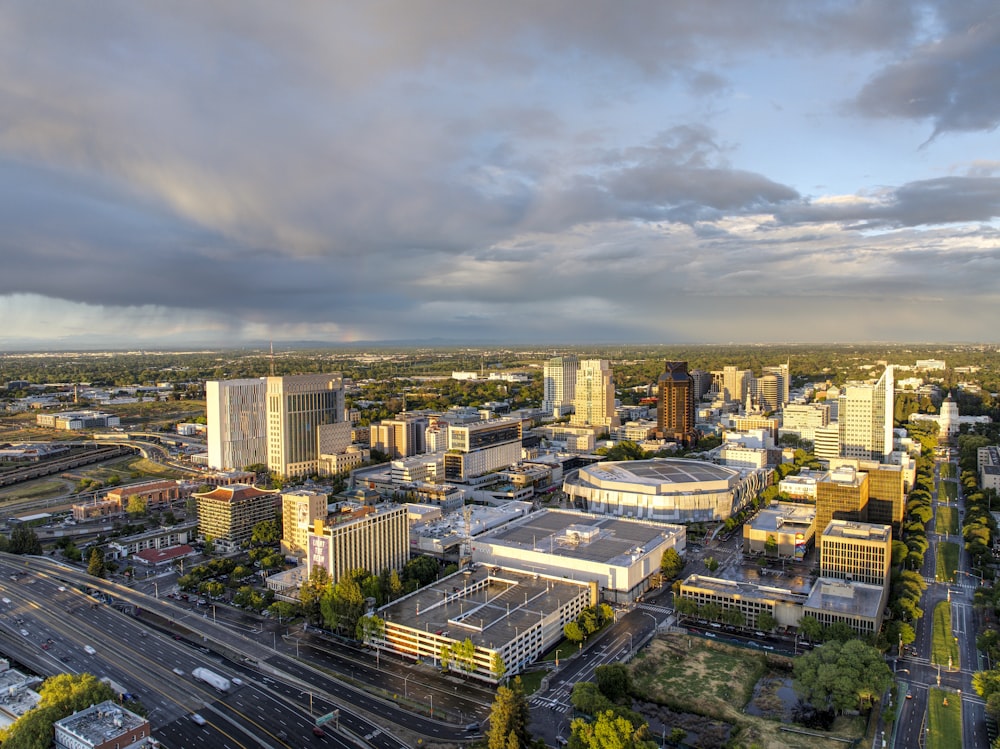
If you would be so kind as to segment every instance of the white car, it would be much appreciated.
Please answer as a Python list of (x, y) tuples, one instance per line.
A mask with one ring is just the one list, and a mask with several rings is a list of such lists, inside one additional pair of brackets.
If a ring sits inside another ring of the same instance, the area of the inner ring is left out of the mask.
[(28, 630), (22, 628), (21, 630), (20, 628), (20, 634), (25, 637), (26, 637), (30, 636)]

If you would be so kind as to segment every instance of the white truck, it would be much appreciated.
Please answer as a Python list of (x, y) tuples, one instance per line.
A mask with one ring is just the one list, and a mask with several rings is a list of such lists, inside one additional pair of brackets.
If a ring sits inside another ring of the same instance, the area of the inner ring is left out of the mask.
[(199, 681), (204, 682), (212, 686), (220, 692), (224, 692), (228, 691), (231, 685), (230, 681), (224, 677), (206, 668), (198, 667), (191, 671), (192, 677)]

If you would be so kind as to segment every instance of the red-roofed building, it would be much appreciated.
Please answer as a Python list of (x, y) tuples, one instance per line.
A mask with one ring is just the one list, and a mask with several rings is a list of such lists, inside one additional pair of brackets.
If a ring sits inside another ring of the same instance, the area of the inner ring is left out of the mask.
[(168, 564), (178, 559), (184, 558), (195, 553), (194, 549), (190, 546), (186, 544), (159, 549), (146, 549), (136, 553), (132, 556), (132, 560), (136, 563), (154, 567)]
[(210, 539), (224, 550), (233, 550), (250, 541), (253, 528), (257, 523), (275, 519), (277, 510), (280, 506), (280, 496), (278, 492), (264, 490), (244, 484), (217, 487), (208, 492), (195, 493), (200, 535), (206, 539)]

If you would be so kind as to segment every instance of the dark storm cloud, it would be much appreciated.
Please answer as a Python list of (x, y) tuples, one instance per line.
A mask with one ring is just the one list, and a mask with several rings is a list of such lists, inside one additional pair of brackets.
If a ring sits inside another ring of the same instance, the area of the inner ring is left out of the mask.
[[(1000, 124), (1000, 98), (995, 95), (1000, 73), (1000, 14), (993, 5), (992, 15), (978, 16), (974, 22), (964, 15), (956, 20), (969, 25), (948, 28), (942, 37), (914, 48), (906, 56), (877, 73), (860, 91), (854, 104), (858, 111), (869, 116), (932, 120), (935, 134), (958, 131), (993, 130)], [(965, 3), (952, 3), (959, 8)]]

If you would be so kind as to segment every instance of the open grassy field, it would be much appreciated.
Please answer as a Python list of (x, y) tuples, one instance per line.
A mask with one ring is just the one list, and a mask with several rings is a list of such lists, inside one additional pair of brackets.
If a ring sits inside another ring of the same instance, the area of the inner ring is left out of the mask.
[(952, 631), (951, 612), (951, 602), (943, 601), (936, 604), (933, 615), (932, 650), (931, 663), (955, 669), (960, 669), (960, 656), (957, 641)]
[(932, 687), (929, 691), (927, 749), (961, 749), (963, 745), (962, 732), (962, 710), (960, 697), (954, 693)]
[(22, 483), (3, 488), (0, 492), (0, 503), (23, 500), (42, 500), (60, 496), (72, 490), (74, 484), (54, 476)]
[(943, 533), (953, 535), (958, 534), (958, 515), (956, 507), (939, 505), (936, 510), (936, 529), (938, 533)]
[(952, 583), (955, 579), (955, 573), (958, 567), (958, 563), (960, 548), (955, 542), (939, 542), (936, 547), (936, 567), (935, 574), (938, 580)]
[[(745, 714), (741, 711), (752, 696), (756, 683), (771, 671), (771, 662), (766, 655), (688, 635), (672, 633), (655, 637), (630, 664), (630, 670), (638, 693), (673, 710), (709, 716), (733, 724), (740, 746), (759, 746), (765, 749), (788, 747), (794, 749), (843, 747), (845, 743), (815, 735), (799, 735), (782, 731), (782, 723)], [(828, 735), (850, 740), (859, 738), (864, 732), (864, 722), (859, 718), (838, 722)]]

